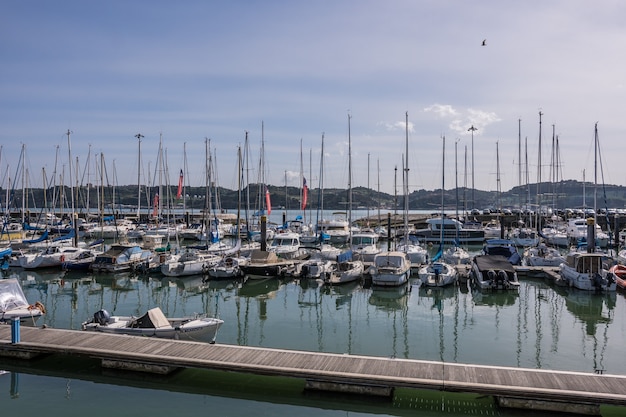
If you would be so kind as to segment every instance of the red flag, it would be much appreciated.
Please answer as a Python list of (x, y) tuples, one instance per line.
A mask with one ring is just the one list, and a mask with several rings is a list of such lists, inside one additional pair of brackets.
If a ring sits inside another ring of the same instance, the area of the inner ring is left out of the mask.
[(175, 198), (180, 199), (182, 195), (183, 181), (183, 171), (181, 168), (180, 173), (178, 185), (177, 196), (177, 197)]
[(303, 210), (306, 208), (308, 195), (308, 188), (306, 180), (307, 179), (303, 177), (303, 185), (302, 202), (301, 209)]
[(158, 213), (159, 199), (159, 195), (157, 194), (159, 193), (155, 194), (153, 201), (153, 217), (157, 217)]
[(271, 207), (270, 194), (268, 189), (266, 186), (265, 192), (265, 196), (267, 211), (267, 215), (270, 215), (271, 213)]

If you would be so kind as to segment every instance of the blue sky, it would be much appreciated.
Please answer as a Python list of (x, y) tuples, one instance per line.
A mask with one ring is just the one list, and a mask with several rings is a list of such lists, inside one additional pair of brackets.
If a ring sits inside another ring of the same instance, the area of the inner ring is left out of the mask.
[[(24, 144), (30, 186), (41, 186), (43, 175), (69, 178), (68, 159), (78, 160), (82, 172), (90, 161), (91, 182), (99, 182), (94, 164), (103, 154), (109, 183), (135, 184), (140, 170), (142, 183), (153, 185), (160, 139), (165, 150), (168, 182), (175, 185), (187, 159), (186, 184), (204, 186), (205, 138), (211, 139), (220, 186), (237, 188), (237, 148), (249, 132), (251, 181), (257, 181), (262, 122), (264, 126), (266, 183), (298, 186), (302, 169), (310, 187), (318, 187), (321, 138), (325, 138), (324, 187), (348, 187), (348, 114), (351, 128), (353, 186), (368, 186), (390, 193), (401, 191), (405, 138), (405, 112), (409, 119), (409, 190), (441, 188), (443, 160), (441, 136), (445, 136), (445, 188), (454, 188), (456, 171), (459, 185), (472, 185), (470, 126), (474, 125), (474, 185), (481, 190), (497, 190), (498, 154), (501, 189), (507, 190), (519, 183), (519, 161), (531, 180), (549, 180), (553, 126), (559, 141), (559, 178), (594, 181), (594, 123), (598, 123), (604, 182), (624, 185), (626, 166), (623, 162), (626, 97), (626, 31), (623, 26), (626, 4), (619, 1), (347, 1), (304, 1), (222, 2), (216, 1), (4, 2), (0, 16), (0, 105), (1, 183), (4, 188), (16, 176), (21, 149)], [(521, 142), (527, 141), (528, 150), (518, 154), (518, 122), (521, 118)], [(542, 115), (541, 171), (539, 167), (539, 111)], [(138, 170), (138, 133), (142, 133), (141, 166)], [(71, 154), (66, 133), (71, 130)], [(459, 161), (455, 170), (455, 142)]]

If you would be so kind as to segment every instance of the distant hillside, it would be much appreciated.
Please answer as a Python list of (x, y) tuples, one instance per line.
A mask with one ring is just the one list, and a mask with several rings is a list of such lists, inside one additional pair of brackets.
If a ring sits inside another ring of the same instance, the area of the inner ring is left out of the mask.
[[(626, 208), (626, 187), (614, 185), (599, 186), (595, 190), (593, 184), (571, 180), (553, 184), (549, 183), (531, 184), (527, 187), (517, 187), (505, 192), (474, 190), (475, 204), (471, 202), (472, 191), (464, 188), (445, 190), (443, 199), (446, 209), (462, 208), (514, 208), (529, 203), (534, 207), (538, 200), (541, 204), (557, 208), (570, 208), (593, 207), (595, 193), (598, 208)], [(114, 202), (116, 207), (137, 207), (138, 191), (137, 185), (129, 186), (106, 187), (104, 190), (82, 187), (75, 192), (77, 209), (86, 207), (88, 194), (90, 208), (97, 208), (99, 199), (103, 199), (107, 208)], [(382, 193), (363, 187), (355, 187), (352, 192), (353, 208), (379, 208), (401, 210), (404, 206), (404, 196)], [(46, 200), (50, 206), (52, 201), (57, 201), (56, 207), (71, 207), (70, 198), (70, 190), (66, 187), (63, 193), (49, 191), (44, 199), (43, 189), (28, 189), (26, 207), (44, 207)], [(416, 190), (409, 194), (409, 210), (436, 210), (440, 209), (442, 199), (441, 190)], [(273, 206), (294, 209), (300, 207), (300, 188), (268, 186)], [(346, 210), (348, 203), (348, 194), (346, 189), (324, 189), (324, 208), (331, 210)], [(187, 187), (186, 192), (185, 206), (190, 209), (200, 209), (206, 207), (205, 187)], [(238, 191), (219, 188), (217, 206), (215, 196), (212, 197), (212, 205), (228, 209), (237, 209), (239, 195)], [(248, 194), (250, 199), (250, 207), (253, 211), (264, 194), (259, 195), (259, 185), (251, 184), (248, 190), (243, 190), (241, 194), (242, 208), (245, 204)], [(171, 201), (173, 206), (182, 207), (182, 199), (175, 200), (177, 187), (162, 187), (163, 193), (162, 202)], [(22, 206), (22, 192), (14, 190), (8, 193), (10, 211), (19, 210)], [(141, 188), (141, 207), (151, 207), (156, 188)], [(310, 189), (308, 195), (308, 207), (315, 209), (319, 204), (319, 189)], [(1, 190), (2, 195), (7, 195), (6, 190)]]

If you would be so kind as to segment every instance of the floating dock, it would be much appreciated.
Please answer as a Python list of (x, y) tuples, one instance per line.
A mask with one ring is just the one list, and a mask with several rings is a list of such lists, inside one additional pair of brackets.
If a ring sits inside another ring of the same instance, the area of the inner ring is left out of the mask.
[(197, 368), (298, 378), (304, 379), (308, 388), (360, 393), (371, 395), (392, 395), (395, 387), (474, 393), (494, 396), (500, 406), (598, 415), (600, 404), (626, 406), (626, 376), (477, 365), (289, 350), (216, 344), (108, 334), (91, 332), (22, 326), (19, 340), (12, 340), (12, 326), (0, 325), (0, 356), (27, 359), (43, 354), (80, 355), (101, 360), (102, 366), (154, 373), (167, 373), (180, 368)]

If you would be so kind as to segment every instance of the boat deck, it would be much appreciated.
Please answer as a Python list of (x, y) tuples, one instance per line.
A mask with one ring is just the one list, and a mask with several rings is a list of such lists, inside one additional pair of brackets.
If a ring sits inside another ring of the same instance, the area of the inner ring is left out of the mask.
[(626, 406), (626, 376), (477, 365), (325, 353), (227, 345), (116, 335), (70, 330), (21, 326), (19, 343), (11, 343), (11, 325), (0, 325), (0, 356), (26, 356), (30, 354), (49, 354), (80, 355), (107, 361), (132, 363), (147, 367), (153, 366), (209, 369), (299, 378), (307, 380), (358, 386), (408, 387), (408, 388), (477, 393), (521, 400), (557, 403), (561, 408), (571, 404), (598, 406), (602, 404)]

